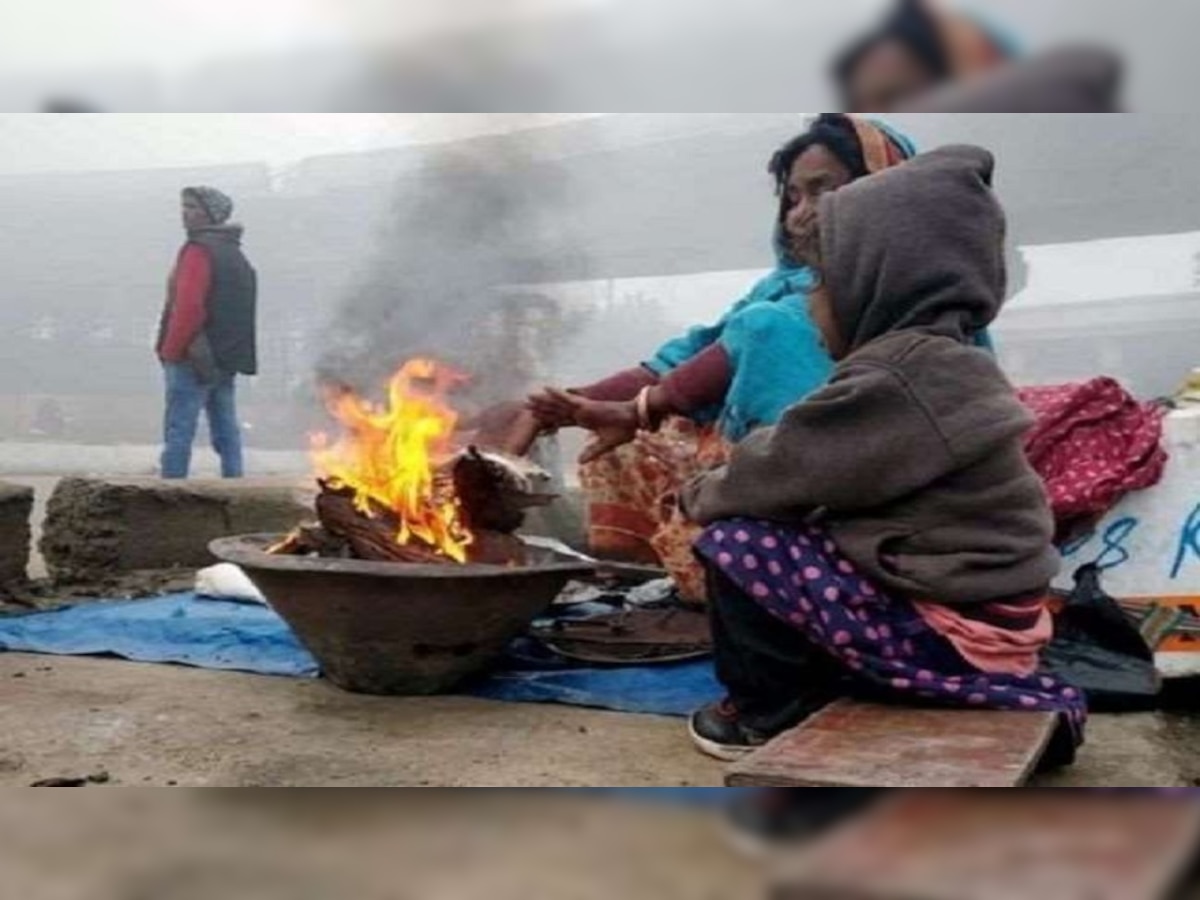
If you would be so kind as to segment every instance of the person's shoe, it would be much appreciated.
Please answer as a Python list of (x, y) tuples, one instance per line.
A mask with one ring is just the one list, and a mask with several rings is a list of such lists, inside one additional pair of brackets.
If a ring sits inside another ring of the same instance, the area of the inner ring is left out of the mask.
[(741, 718), (733, 703), (727, 699), (705, 707), (692, 715), (689, 724), (689, 734), (696, 747), (704, 754), (724, 762), (735, 762), (763, 746), (775, 735), (762, 732), (748, 726)]

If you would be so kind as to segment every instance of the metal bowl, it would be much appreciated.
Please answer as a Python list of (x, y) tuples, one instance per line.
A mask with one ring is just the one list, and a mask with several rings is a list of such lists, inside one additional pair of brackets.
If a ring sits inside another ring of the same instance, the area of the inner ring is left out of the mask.
[(351, 692), (380, 695), (429, 695), (449, 692), (470, 676), (480, 673), (501, 656), (508, 644), (549, 608), (570, 580), (592, 575), (594, 566), (531, 548), (532, 565), (521, 567), (474, 565), (412, 565), (274, 555), (265, 551), (283, 535), (250, 535), (213, 540), (209, 549), (219, 559), (241, 567), (320, 664), (324, 674), (333, 684)]

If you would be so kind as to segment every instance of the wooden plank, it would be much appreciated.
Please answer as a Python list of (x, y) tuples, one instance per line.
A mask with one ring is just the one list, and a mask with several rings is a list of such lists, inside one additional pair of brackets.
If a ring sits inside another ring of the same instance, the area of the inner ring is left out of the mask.
[(1019, 787), (1027, 782), (1051, 739), (1057, 720), (1054, 713), (927, 709), (877, 705), (847, 700), (833, 705), (731, 768), (725, 780), (730, 787)]
[(786, 900), (1021, 900), (1034, 897), (1061, 900), (1153, 900), (1170, 895), (1186, 874), (1200, 831), (1200, 806), (1187, 796), (1114, 792), (1030, 791), (1012, 792), (903, 791), (786, 858), (773, 874), (772, 896)]

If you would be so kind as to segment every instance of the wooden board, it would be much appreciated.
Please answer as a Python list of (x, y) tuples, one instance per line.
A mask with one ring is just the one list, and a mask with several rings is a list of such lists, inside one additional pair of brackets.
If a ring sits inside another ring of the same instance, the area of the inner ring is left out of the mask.
[(903, 791), (787, 858), (773, 874), (773, 898), (802, 900), (1107, 900), (1156, 900), (1169, 895), (1185, 875), (1200, 832), (1200, 805), (1187, 796), (1148, 793), (1049, 791)]
[(833, 705), (730, 768), (726, 781), (730, 787), (1017, 787), (1027, 783), (1050, 740), (1057, 722), (1054, 713), (924, 709), (876, 705), (847, 700)]

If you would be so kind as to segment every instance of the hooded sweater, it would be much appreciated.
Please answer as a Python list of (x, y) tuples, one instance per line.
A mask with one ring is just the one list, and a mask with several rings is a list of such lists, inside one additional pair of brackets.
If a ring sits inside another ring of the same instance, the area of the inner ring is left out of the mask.
[(786, 412), (778, 426), (754, 432), (734, 450), (729, 464), (691, 483), (682, 494), (684, 510), (701, 525), (739, 516), (798, 523), (819, 521), (860, 573), (901, 596), (951, 605), (965, 605), (1031, 597), (1046, 591), (1059, 566), (1052, 544), (1053, 522), (1041, 482), (1025, 458), (1021, 438), (1034, 423), (990, 354), (972, 346), (969, 338), (995, 319), (1005, 296), (1004, 216), (991, 191), (993, 159), (984, 149), (950, 146), (825, 196), (819, 209), (824, 273), (839, 331), (851, 350), (837, 367), (829, 384)]
[(959, 82), (919, 97), (905, 104), (903, 111), (917, 113), (1113, 113), (1120, 111), (1120, 96), (1123, 74), (1121, 61), (1108, 50), (1085, 46), (1075, 46), (1056, 49), (1002, 68), (979, 78)]

